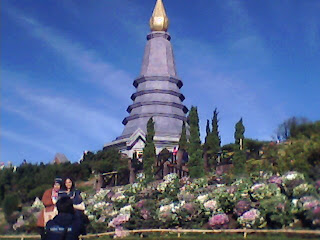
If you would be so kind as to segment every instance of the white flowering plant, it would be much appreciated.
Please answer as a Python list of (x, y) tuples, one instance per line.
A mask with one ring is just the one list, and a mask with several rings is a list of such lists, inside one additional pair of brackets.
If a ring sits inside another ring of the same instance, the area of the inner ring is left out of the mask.
[(281, 194), (281, 190), (276, 184), (270, 183), (257, 183), (252, 186), (250, 190), (250, 195), (251, 195), (253, 199), (257, 200), (257, 201), (272, 197), (277, 196)]
[(299, 185), (303, 183), (305, 183), (305, 178), (303, 174), (295, 171), (291, 171), (289, 172), (288, 172), (282, 176), (283, 185), (287, 195), (290, 196), (292, 196), (293, 192), (293, 189)]
[(295, 198), (298, 198), (309, 195), (312, 195), (316, 193), (316, 191), (315, 187), (311, 184), (305, 183), (303, 183), (293, 188), (292, 196)]
[(253, 208), (248, 211), (242, 214), (237, 220), (240, 225), (245, 228), (263, 228), (265, 225), (265, 220), (261, 215), (260, 211), (257, 209), (256, 209)]

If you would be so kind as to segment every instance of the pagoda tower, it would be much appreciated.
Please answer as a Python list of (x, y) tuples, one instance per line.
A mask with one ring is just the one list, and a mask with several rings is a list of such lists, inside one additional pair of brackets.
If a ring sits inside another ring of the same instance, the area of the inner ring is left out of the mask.
[(177, 75), (170, 35), (167, 31), (168, 30), (169, 22), (162, 0), (157, 0), (153, 13), (150, 19), (150, 27), (151, 31), (147, 36), (147, 43), (145, 49), (140, 76), (134, 80), (133, 84), (137, 91), (130, 96), (133, 102), (127, 109), (129, 116), (124, 118), (123, 123), (125, 127), (121, 135), (112, 142), (104, 145), (104, 148), (116, 147), (131, 158), (134, 151), (138, 152), (143, 150), (145, 139), (147, 122), (152, 117), (155, 124), (155, 135), (154, 140), (157, 154), (164, 148), (171, 150), (177, 145), (180, 137), (183, 122), (186, 121), (186, 114), (188, 110), (182, 103), (185, 98), (179, 89), (184, 85)]

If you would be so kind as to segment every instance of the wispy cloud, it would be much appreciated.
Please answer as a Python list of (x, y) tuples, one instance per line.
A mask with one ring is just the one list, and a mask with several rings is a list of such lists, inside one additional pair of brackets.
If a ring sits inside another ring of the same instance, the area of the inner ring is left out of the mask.
[[(81, 99), (69, 97), (55, 93), (48, 89), (27, 86), (22, 79), (23, 75), (19, 73), (19, 79), (15, 79), (16, 75), (5, 71), (2, 77), (5, 81), (3, 86), (6, 90), (2, 97), (2, 106), (1, 110), (4, 116), (11, 116), (2, 120), (1, 131), (4, 132), (3, 137), (19, 143), (27, 143), (32, 147), (41, 149), (51, 153), (58, 152), (64, 152), (72, 160), (76, 160), (82, 151), (86, 149), (93, 150), (97, 150), (101, 149), (104, 143), (112, 140), (121, 133), (122, 127), (121, 121), (110, 112), (103, 108), (89, 106)], [(19, 122), (18, 128), (12, 129), (10, 121)], [(30, 130), (34, 133), (30, 135)]]
[(28, 136), (4, 129), (2, 127), (1, 132), (1, 136), (4, 138), (6, 138), (15, 142), (16, 142), (29, 145), (30, 146), (40, 149), (47, 152), (51, 154), (53, 154), (56, 152), (54, 148), (48, 147), (50, 146), (45, 144), (39, 143), (40, 142), (36, 139), (33, 139), (32, 136)]
[[(40, 126), (47, 130), (64, 130), (64, 133), (68, 132), (70, 134), (85, 135), (89, 138), (104, 141), (106, 140), (106, 135), (114, 135), (120, 132), (122, 127), (119, 121), (116, 117), (113, 117), (102, 109), (97, 109), (93, 107), (86, 106), (84, 102), (79, 99), (69, 98), (59, 95), (55, 93), (51, 93), (48, 89), (30, 88), (20, 84), (15, 86), (11, 90), (13, 94), (9, 99), (4, 99), (5, 103), (7, 101), (10, 103), (2, 109), (18, 115), (31, 122), (35, 122)], [(24, 111), (21, 107), (21, 101), (22, 102), (25, 109)], [(18, 103), (12, 99), (20, 99)]]
[(95, 50), (85, 47), (80, 43), (72, 39), (68, 38), (66, 34), (60, 32), (54, 29), (49, 26), (45, 26), (38, 21), (36, 19), (26, 15), (13, 7), (9, 7), (7, 12), (34, 37), (46, 43), (49, 49), (52, 49), (66, 60), (68, 64), (74, 66), (83, 74), (78, 74), (80, 79), (87, 82), (98, 84), (98, 87), (104, 87), (107, 93), (118, 99), (126, 100), (128, 95), (132, 92), (131, 84), (133, 77), (125, 71), (116, 67), (112, 64), (103, 60)]

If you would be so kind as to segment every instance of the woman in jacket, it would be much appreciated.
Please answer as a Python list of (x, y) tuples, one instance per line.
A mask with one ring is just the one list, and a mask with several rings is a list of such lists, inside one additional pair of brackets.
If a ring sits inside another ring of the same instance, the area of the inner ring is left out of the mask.
[(80, 194), (81, 192), (75, 188), (75, 184), (73, 180), (71, 178), (67, 177), (68, 178), (65, 178), (62, 186), (60, 191), (59, 192), (59, 198), (62, 197), (68, 196), (73, 202), (73, 206), (76, 211), (76, 212), (85, 210), (85, 206), (83, 202), (82, 198)]
[(82, 234), (86, 234), (85, 225), (89, 223), (89, 221), (86, 215), (84, 214), (85, 206), (81, 196), (81, 191), (76, 189), (74, 181), (69, 177), (66, 177), (63, 182), (61, 191), (59, 193), (59, 198), (65, 197), (69, 197), (73, 202), (73, 207), (75, 211), (75, 215), (80, 218), (83, 224), (84, 228), (82, 231)]
[(55, 205), (58, 199), (58, 194), (61, 187), (62, 182), (62, 178), (56, 178), (54, 181), (53, 187), (45, 191), (42, 197), (42, 201), (45, 207), (40, 213), (38, 217), (37, 224), (38, 227), (40, 232), (41, 238), (42, 239), (44, 239), (44, 226), (45, 228), (47, 222), (52, 219), (57, 215), (57, 210), (55, 209)]

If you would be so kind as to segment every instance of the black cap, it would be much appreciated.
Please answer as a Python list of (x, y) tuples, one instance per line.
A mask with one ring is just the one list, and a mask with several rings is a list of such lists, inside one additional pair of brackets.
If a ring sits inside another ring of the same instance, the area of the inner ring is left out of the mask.
[(59, 183), (61, 186), (62, 182), (62, 178), (57, 177), (56, 179), (55, 177), (54, 183)]

